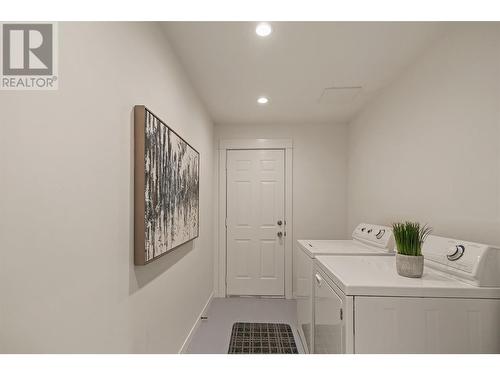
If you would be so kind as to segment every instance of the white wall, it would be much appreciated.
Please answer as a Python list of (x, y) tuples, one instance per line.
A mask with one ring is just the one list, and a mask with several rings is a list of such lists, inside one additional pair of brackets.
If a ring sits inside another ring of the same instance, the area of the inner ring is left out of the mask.
[(341, 239), (346, 237), (347, 193), (346, 189), (347, 181), (347, 130), (346, 125), (325, 124), (321, 125), (296, 124), (286, 125), (271, 125), (253, 125), (243, 126), (219, 125), (215, 126), (216, 144), (221, 139), (289, 138), (293, 140), (293, 231), (294, 239), (306, 238), (329, 239)]
[[(0, 92), (0, 344), (0, 352), (177, 352), (213, 290), (213, 126), (172, 52), (160, 25), (153, 23), (61, 23), (59, 29), (60, 90), (53, 92)], [(133, 267), (133, 108), (134, 104), (146, 104), (197, 149), (201, 156), (200, 207), (200, 237), (147, 266)]]
[(434, 45), (357, 117), (349, 126), (349, 201), (348, 216), (349, 230), (361, 221), (389, 224), (397, 219), (411, 219), (429, 223), (435, 234), (500, 245), (500, 28), (497, 23), (487, 24), (459, 24)]

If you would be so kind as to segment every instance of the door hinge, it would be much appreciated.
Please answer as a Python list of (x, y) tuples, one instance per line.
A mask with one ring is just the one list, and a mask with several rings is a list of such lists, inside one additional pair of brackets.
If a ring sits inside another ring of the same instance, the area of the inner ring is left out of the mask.
[(227, 229), (227, 221), (228, 221), (226, 216), (225, 221), (225, 226)]
[(344, 309), (340, 308), (340, 320), (343, 320), (343, 310)]

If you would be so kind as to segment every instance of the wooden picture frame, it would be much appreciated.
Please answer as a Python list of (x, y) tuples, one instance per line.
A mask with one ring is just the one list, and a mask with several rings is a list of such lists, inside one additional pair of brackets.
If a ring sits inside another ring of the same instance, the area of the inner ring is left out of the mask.
[(156, 115), (143, 105), (135, 105), (134, 111), (134, 265), (145, 265), (168, 253), (179, 246), (198, 237), (199, 233), (199, 174), (200, 158), (199, 152), (195, 149)]

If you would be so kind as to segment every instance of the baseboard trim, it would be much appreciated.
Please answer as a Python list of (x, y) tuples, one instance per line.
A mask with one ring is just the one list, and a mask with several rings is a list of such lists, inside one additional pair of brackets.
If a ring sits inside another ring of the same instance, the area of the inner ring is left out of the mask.
[(190, 331), (179, 351), (178, 353), (181, 354), (186, 354), (190, 343), (197, 329), (201, 322), (201, 318), (205, 315), (209, 307), (211, 302), (214, 297), (214, 291), (212, 291), (205, 305), (199, 315), (196, 321)]

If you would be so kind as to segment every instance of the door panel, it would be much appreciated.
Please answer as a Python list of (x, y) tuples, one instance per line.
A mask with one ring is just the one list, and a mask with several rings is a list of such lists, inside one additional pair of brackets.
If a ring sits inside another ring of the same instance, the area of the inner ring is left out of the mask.
[(249, 257), (250, 251), (250, 241), (246, 240), (236, 240), (235, 244), (237, 255), (237, 263), (236, 276), (239, 278), (249, 278), (250, 276), (249, 269), (248, 264), (249, 266), (250, 255)]
[(278, 198), (275, 192), (276, 182), (272, 181), (260, 181), (260, 199), (261, 203), (260, 208), (260, 221), (261, 225), (274, 228), (277, 222), (276, 215), (275, 202), (276, 198)]
[(248, 181), (236, 181), (235, 185), (238, 202), (240, 202), (237, 207), (236, 223), (235, 224), (240, 227), (243, 226), (249, 227), (252, 220), (251, 217), (251, 183)]
[(284, 221), (284, 150), (229, 150), (227, 154), (227, 286), (227, 295), (273, 295), (280, 296), (284, 295), (284, 237), (278, 237), (277, 232), (284, 232), (284, 225), (276, 225), (279, 220)]
[(278, 252), (275, 248), (275, 241), (273, 240), (270, 241), (266, 240), (261, 241), (260, 254), (261, 263), (260, 276), (262, 278), (277, 278), (276, 271), (276, 261), (275, 257)]

